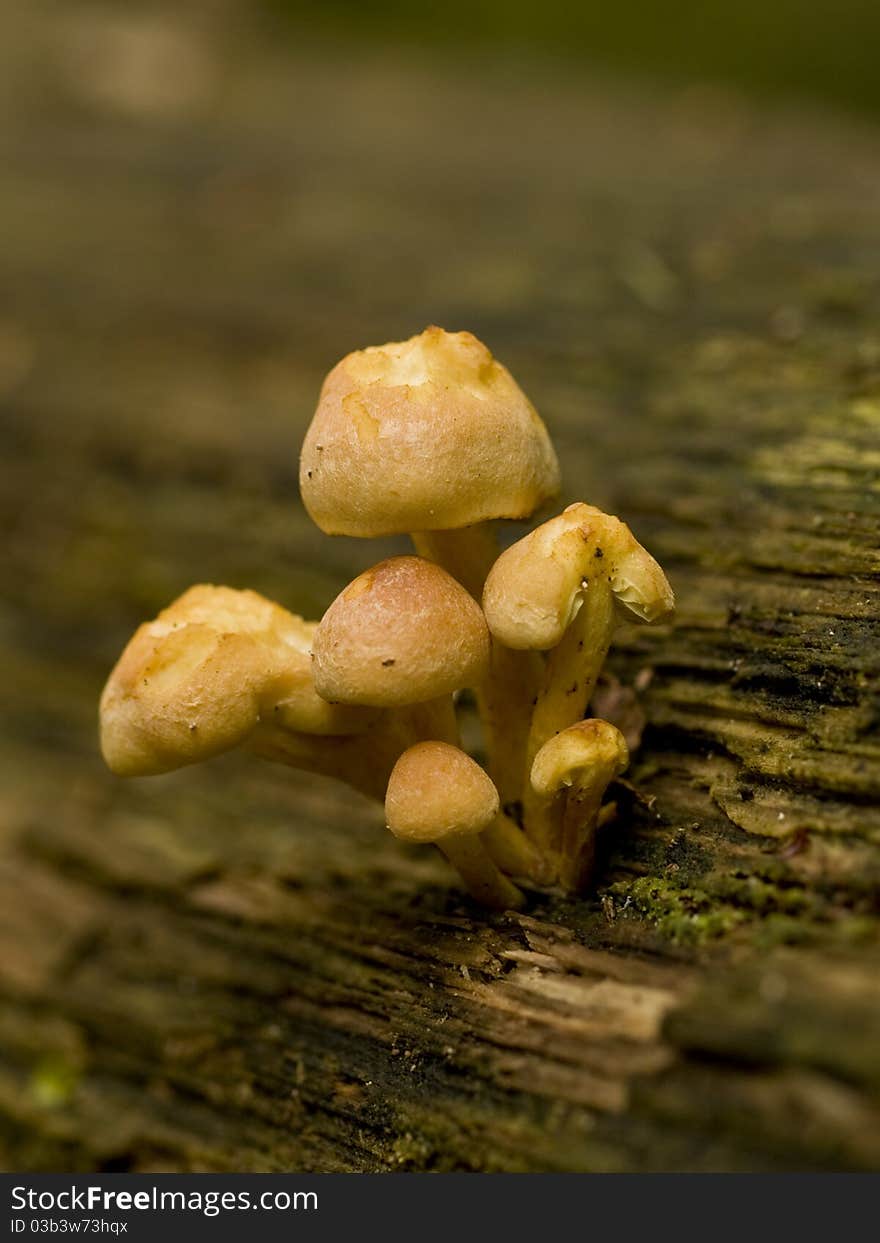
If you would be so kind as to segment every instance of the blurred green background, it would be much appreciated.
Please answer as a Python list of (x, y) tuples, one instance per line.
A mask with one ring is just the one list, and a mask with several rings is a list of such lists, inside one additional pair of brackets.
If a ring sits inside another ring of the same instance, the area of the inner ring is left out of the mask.
[(876, 0), (670, 0), (669, 4), (646, 0), (615, 3), (599, 0), (579, 4), (561, 0), (451, 0), (434, 6), (395, 0), (379, 4), (353, 0), (325, 0), (320, 6), (295, 0), (261, 0), (294, 31), (338, 35), (344, 32), (381, 43), (412, 41), (437, 47), (491, 47), (496, 51), (545, 53), (583, 64), (679, 82), (721, 82), (763, 95), (790, 95), (876, 113), (880, 111), (880, 2)]

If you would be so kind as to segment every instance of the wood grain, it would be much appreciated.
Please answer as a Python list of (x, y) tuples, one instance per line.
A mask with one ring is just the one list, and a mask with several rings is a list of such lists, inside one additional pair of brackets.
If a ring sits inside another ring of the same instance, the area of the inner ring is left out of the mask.
[[(824, 116), (754, 110), (737, 97), (628, 90), (531, 66), (286, 46), (225, 5), (208, 26), (158, 7), (115, 17), (81, 5), (24, 7), (0, 53), (0, 377), (3, 600), (0, 876), (0, 1148), (5, 1168), (308, 1170), (868, 1169), (880, 1164), (878, 517), (880, 398), (880, 163), (876, 132)], [(486, 917), (463, 901), (441, 861), (390, 840), (375, 809), (340, 787), (233, 756), (164, 779), (124, 784), (106, 774), (95, 752), (95, 705), (106, 672), (134, 626), (195, 580), (250, 586), (314, 617), (353, 574), (402, 544), (324, 539), (307, 521), (296, 494), (296, 455), (324, 370), (348, 348), (410, 334), (430, 322), (475, 330), (511, 368), (543, 413), (563, 458), (567, 499), (584, 498), (624, 517), (669, 572), (680, 604), (673, 626), (622, 632), (610, 665), (629, 684), (641, 673), (647, 728), (630, 776), (652, 807), (633, 799), (608, 841), (598, 892), (578, 902), (532, 894), (525, 915)], [(160, 90), (149, 68), (157, 48), (179, 68)]]

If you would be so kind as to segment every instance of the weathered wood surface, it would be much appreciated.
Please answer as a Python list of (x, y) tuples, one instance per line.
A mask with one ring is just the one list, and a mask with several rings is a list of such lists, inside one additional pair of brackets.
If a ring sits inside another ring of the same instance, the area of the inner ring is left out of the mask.
[[(215, 16), (206, 33), (171, 17), (104, 21), (69, 4), (50, 25), (28, 4), (0, 46), (0, 399), (2, 403), (3, 723), (0, 845), (0, 1150), (4, 1167), (253, 1170), (519, 1170), (875, 1168), (880, 1164), (878, 521), (880, 437), (880, 148), (876, 132), (795, 113), (757, 114), (733, 98), (637, 96), (508, 67), (428, 64), (278, 46)], [(123, 784), (104, 772), (95, 751), (95, 703), (105, 674), (133, 626), (194, 580), (249, 585), (316, 616), (344, 581), (394, 545), (325, 539), (309, 526), (295, 494), (295, 458), (322, 372), (347, 348), (412, 333), (430, 321), (476, 330), (510, 366), (540, 407), (560, 447), (568, 494), (624, 515), (671, 574), (681, 606), (672, 628), (622, 634), (611, 664), (623, 680), (653, 670), (643, 701), (649, 724), (632, 775), (654, 807), (635, 806), (617, 828), (596, 896), (571, 903), (535, 894), (525, 915), (487, 918), (462, 901), (440, 859), (404, 851), (382, 831), (379, 812), (341, 788), (235, 757), (151, 782)], [(174, 57), (174, 74), (149, 72), (156, 46)]]

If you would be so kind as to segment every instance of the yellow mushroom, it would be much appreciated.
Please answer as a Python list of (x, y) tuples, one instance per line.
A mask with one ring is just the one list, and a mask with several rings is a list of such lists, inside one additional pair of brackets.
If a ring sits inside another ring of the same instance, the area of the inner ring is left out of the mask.
[[(301, 453), (300, 482), (303, 499), (310, 516), (325, 533), (369, 537), (415, 532), (454, 532), (497, 518), (525, 518), (559, 489), (559, 466), (546, 430), (535, 410), (507, 370), (473, 334), (431, 327), (409, 340), (356, 351), (343, 358), (327, 376)], [(464, 535), (455, 541), (468, 544), (472, 537)]]
[(501, 910), (522, 906), (522, 896), (516, 886), (501, 873), (486, 850), (480, 837), (499, 814), (498, 793), (487, 774), (460, 749), (444, 742), (426, 741), (413, 746), (400, 757), (391, 775), (385, 800), (386, 820), (389, 828), (399, 839), (412, 843), (430, 843), (436, 845), (458, 871), (471, 895), (482, 904)]
[(547, 814), (545, 819), (557, 829), (557, 849), (559, 853), (559, 879), (564, 888), (573, 891), (581, 890), (590, 878), (595, 857), (596, 835), (602, 810), (602, 798), (610, 782), (624, 771), (628, 762), (628, 750), (623, 736), (615, 726), (598, 719), (588, 719), (572, 725), (549, 739), (537, 753), (530, 774), (531, 787)]

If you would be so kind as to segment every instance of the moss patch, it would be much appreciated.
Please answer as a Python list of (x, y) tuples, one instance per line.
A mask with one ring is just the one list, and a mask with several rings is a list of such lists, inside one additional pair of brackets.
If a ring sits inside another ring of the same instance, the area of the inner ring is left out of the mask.
[(746, 918), (745, 913), (731, 906), (720, 904), (701, 889), (688, 887), (677, 887), (659, 877), (641, 877), (633, 881), (617, 882), (606, 891), (613, 899), (616, 912), (621, 915), (636, 915), (648, 919), (662, 936), (674, 944), (700, 944), (729, 932)]

